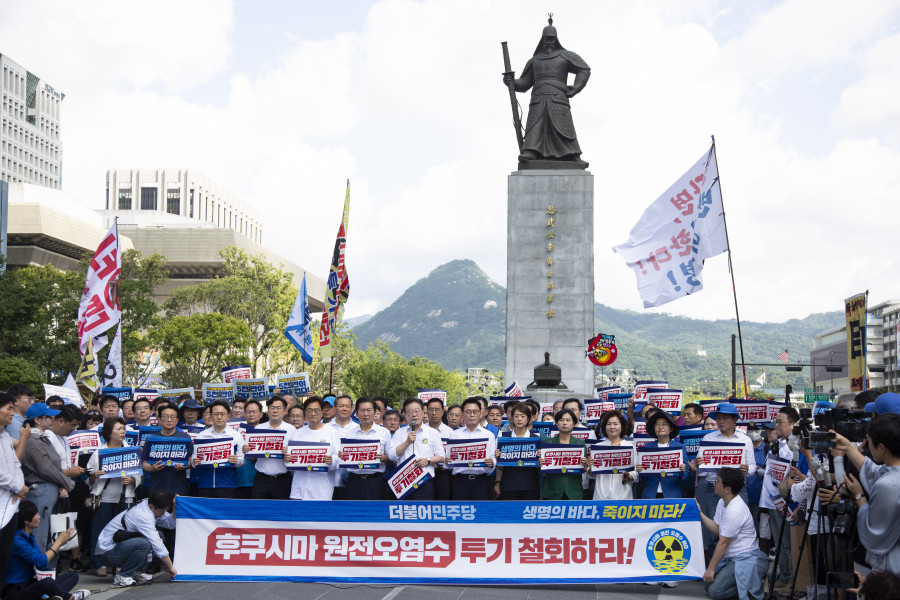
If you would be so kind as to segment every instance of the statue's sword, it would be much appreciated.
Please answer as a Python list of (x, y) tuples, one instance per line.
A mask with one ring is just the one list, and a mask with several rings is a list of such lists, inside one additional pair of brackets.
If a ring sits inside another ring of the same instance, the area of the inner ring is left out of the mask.
[[(515, 91), (514, 82), (510, 81), (508, 85), (514, 125), (519, 150), (521, 154), (523, 146), (523, 137), (521, 120), (518, 109), (518, 104)], [(507, 42), (501, 42), (503, 54), (505, 70), (503, 76), (510, 75), (514, 80), (514, 73), (511, 68), (511, 64), (507, 46)]]

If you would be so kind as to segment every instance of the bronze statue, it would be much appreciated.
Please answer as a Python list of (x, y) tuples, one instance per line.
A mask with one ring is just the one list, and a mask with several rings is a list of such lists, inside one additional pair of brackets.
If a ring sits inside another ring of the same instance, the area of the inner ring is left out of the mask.
[[(510, 69), (505, 42), (503, 43), (506, 71), (503, 75), (503, 81), (510, 88), (511, 100), (515, 102), (514, 91), (522, 92), (532, 89), (527, 121), (523, 138), (520, 143), (519, 169), (587, 169), (588, 163), (580, 159), (581, 153), (571, 115), (569, 99), (584, 89), (590, 75), (590, 68), (580, 56), (564, 48), (559, 42), (551, 13), (548, 25), (543, 30), (541, 39), (532, 57), (526, 64), (520, 78), (516, 79)], [(520, 133), (520, 123), (517, 109), (513, 106), (516, 129)], [(566, 84), (569, 72), (575, 75), (573, 85)]]

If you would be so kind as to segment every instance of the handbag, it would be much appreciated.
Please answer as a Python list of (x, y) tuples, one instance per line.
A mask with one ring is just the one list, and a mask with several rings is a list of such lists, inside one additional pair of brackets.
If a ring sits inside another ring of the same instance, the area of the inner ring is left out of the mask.
[(101, 487), (97, 494), (91, 494), (86, 498), (84, 508), (89, 511), (94, 511), (100, 506), (102, 499), (102, 494), (109, 482), (109, 480), (107, 479), (103, 481), (103, 487)]
[(133, 538), (143, 537), (142, 533), (127, 530), (124, 520), (127, 512), (132, 509), (128, 509), (122, 516), (120, 521), (122, 528), (114, 533), (112, 538), (113, 542), (117, 544)]
[[(58, 536), (65, 531), (76, 527), (77, 512), (68, 512), (64, 513), (54, 514), (50, 515), (50, 535), (51, 543), (55, 542)], [(58, 549), (61, 551), (70, 550), (79, 547), (79, 538), (77, 534)]]

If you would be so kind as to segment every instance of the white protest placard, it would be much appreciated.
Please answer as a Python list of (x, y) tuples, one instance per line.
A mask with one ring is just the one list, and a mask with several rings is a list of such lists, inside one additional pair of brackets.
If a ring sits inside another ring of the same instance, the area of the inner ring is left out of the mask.
[(664, 381), (643, 380), (636, 382), (635, 388), (633, 396), (635, 404), (640, 403), (646, 403), (646, 397), (648, 389), (655, 388), (664, 389), (668, 387), (668, 382)]
[(398, 499), (402, 499), (416, 490), (423, 483), (432, 477), (424, 468), (417, 466), (417, 460), (415, 456), (411, 456), (401, 463), (393, 472), (387, 476), (388, 485), (391, 490)]
[(381, 450), (381, 442), (376, 440), (341, 438), (340, 450), (341, 456), (339, 468), (367, 469), (376, 470), (380, 467), (382, 463), (377, 457)]
[(746, 425), (754, 423), (769, 422), (770, 418), (769, 403), (767, 400), (759, 401), (731, 400), (738, 411), (739, 417), (738, 424), (742, 425)]
[(308, 371), (302, 373), (282, 374), (277, 375), (277, 385), (282, 395), (290, 395), (296, 397), (301, 397), (309, 395), (311, 391), (311, 386)]
[(77, 464), (77, 458), (79, 454), (88, 454), (93, 452), (100, 447), (100, 435), (99, 431), (91, 430), (78, 430), (67, 436), (67, 440), (70, 450), (71, 461), (73, 465)]
[(237, 447), (232, 438), (229, 437), (225, 438), (205, 439), (201, 438), (194, 440), (194, 452), (193, 457), (200, 460), (199, 468), (212, 468), (233, 467), (228, 461), (229, 456), (237, 453)]
[(308, 471), (328, 471), (329, 465), (325, 462), (325, 458), (329, 453), (330, 444), (327, 442), (312, 442), (292, 440), (288, 442), (288, 455), (290, 460), (287, 464), (287, 470)]
[(654, 437), (648, 434), (644, 433), (634, 433), (631, 437), (636, 449), (641, 449), (649, 443), (655, 441)]
[(781, 483), (785, 478), (790, 470), (791, 462), (790, 460), (775, 456), (769, 455), (766, 461), (766, 465), (765, 476), (777, 483)]
[(284, 449), (287, 432), (279, 430), (269, 429), (245, 428), (244, 433), (245, 444), (249, 446), (249, 450), (244, 454), (246, 458), (280, 458), (284, 456)]
[(134, 390), (133, 397), (135, 401), (142, 399), (146, 399), (151, 401), (151, 403), (158, 398), (159, 394), (158, 390), (138, 388)]
[(484, 467), (487, 456), (489, 441), (487, 438), (477, 438), (475, 439), (449, 439), (446, 444), (447, 453), (446, 456), (446, 468), (461, 467)]
[(255, 378), (253, 379), (238, 379), (234, 380), (235, 390), (235, 397), (239, 399), (259, 399), (263, 400), (268, 399), (269, 395), (267, 378)]
[(72, 404), (82, 408), (85, 406), (82, 398), (79, 392), (70, 389), (66, 387), (47, 384), (43, 384), (45, 400), (51, 396), (55, 395), (61, 397), (65, 404)]
[(671, 450), (667, 449), (648, 449), (642, 448), (638, 450), (639, 464), (642, 467), (641, 474), (674, 474), (680, 472), (680, 467), (682, 463), (682, 449)]
[(443, 405), (446, 406), (447, 396), (446, 390), (438, 389), (418, 389), (417, 397), (424, 403), (427, 403), (432, 398), (437, 398), (441, 400)]
[(742, 443), (700, 440), (699, 447), (698, 458), (703, 458), (703, 463), (699, 470), (702, 472), (714, 472), (723, 467), (728, 467), (739, 468), (743, 461), (743, 457), (745, 445)]
[(683, 390), (669, 389), (652, 389), (647, 391), (646, 396), (647, 402), (666, 412), (673, 414), (681, 413)]
[(611, 394), (617, 394), (621, 393), (621, 386), (607, 386), (605, 387), (600, 387), (596, 388), (596, 398), (602, 400), (607, 400), (610, 393)]
[(575, 446), (568, 444), (562, 444), (546, 443), (542, 445), (541, 456), (542, 463), (541, 468), (542, 473), (581, 473), (583, 470), (583, 463), (585, 448), (584, 446)]
[(604, 474), (616, 474), (633, 471), (635, 466), (636, 449), (632, 446), (590, 445), (589, 450), (592, 463), (591, 473), (595, 475)]
[(571, 433), (572, 437), (580, 440), (585, 441), (589, 440), (592, 432), (591, 428), (585, 427), (574, 427)]
[(541, 420), (544, 415), (548, 414), (553, 414), (553, 408), (554, 402), (541, 402), (540, 405), (540, 416), (535, 420)]
[(202, 383), (202, 396), (205, 405), (209, 405), (218, 400), (223, 400), (232, 405), (235, 398), (235, 383)]
[(592, 399), (590, 400), (585, 400), (584, 407), (585, 415), (585, 419), (588, 425), (594, 425), (599, 424), (603, 413), (614, 410), (615, 406), (613, 401), (602, 399)]
[(194, 387), (185, 387), (183, 388), (169, 389), (157, 391), (157, 398), (163, 398), (168, 401), (175, 403), (177, 405), (179, 404), (178, 399), (181, 396), (186, 394), (194, 398)]
[(252, 371), (250, 366), (246, 365), (242, 365), (238, 366), (232, 366), (221, 368), (222, 378), (225, 383), (231, 383), (238, 379), (248, 379), (252, 377)]

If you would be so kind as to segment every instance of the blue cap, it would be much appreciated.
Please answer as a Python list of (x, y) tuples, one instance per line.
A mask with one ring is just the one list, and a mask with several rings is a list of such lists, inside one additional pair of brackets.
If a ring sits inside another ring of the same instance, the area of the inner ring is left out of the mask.
[(26, 416), (27, 419), (32, 419), (37, 417), (46, 416), (54, 417), (60, 414), (60, 411), (52, 409), (45, 403), (34, 403), (27, 409)]
[(716, 421), (719, 414), (726, 415), (733, 415), (739, 418), (739, 414), (735, 405), (731, 403), (727, 402), (723, 402), (718, 404), (716, 410), (710, 413)]
[(188, 409), (195, 409), (199, 410), (201, 408), (198, 402), (195, 398), (187, 398), (182, 404), (180, 408), (183, 409), (187, 408)]
[(896, 393), (886, 393), (877, 397), (876, 401), (868, 404), (864, 407), (864, 412), (872, 412), (876, 414), (896, 413), (900, 413), (900, 394)]
[(326, 394), (323, 398), (324, 402), (331, 406), (334, 406), (336, 397), (334, 394)]

